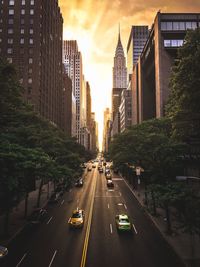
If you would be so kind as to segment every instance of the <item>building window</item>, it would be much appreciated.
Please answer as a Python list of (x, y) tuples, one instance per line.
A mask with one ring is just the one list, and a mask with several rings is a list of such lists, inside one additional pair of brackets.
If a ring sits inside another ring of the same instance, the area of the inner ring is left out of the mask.
[(11, 28), (8, 29), (8, 34), (13, 34), (13, 29)]
[(33, 39), (31, 39), (33, 38), (29, 39), (29, 44), (33, 44)]
[(20, 40), (20, 44), (24, 44), (24, 38), (21, 38)]
[(29, 74), (32, 74), (32, 69), (31, 67), (28, 71)]
[(25, 15), (25, 9), (21, 9), (21, 15)]
[(29, 78), (28, 81), (29, 84), (32, 84), (32, 78)]
[(13, 19), (9, 19), (8, 22), (9, 26), (10, 25), (14, 23), (14, 20)]
[(24, 25), (25, 21), (24, 19), (21, 19), (21, 24)]
[(8, 54), (12, 54), (13, 53), (13, 49), (12, 48), (8, 48), (7, 51)]
[(31, 34), (33, 34), (33, 29), (30, 29), (29, 32)]
[(22, 0), (21, 4), (24, 5), (25, 5), (25, 0)]
[(11, 38), (8, 39), (8, 44), (13, 44), (13, 39)]
[(9, 15), (14, 15), (14, 9), (9, 9)]
[(33, 21), (34, 23), (33, 19), (30, 19), (30, 24), (33, 25)]
[(34, 10), (32, 9), (30, 9), (30, 15), (34, 15)]
[(24, 34), (25, 30), (23, 29), (21, 29), (20, 32), (22, 34)]
[(30, 3), (32, 5), (34, 5), (34, 0), (31, 0)]
[(33, 49), (31, 48), (29, 48), (29, 54), (33, 54)]
[(9, 5), (13, 6), (15, 3), (15, 1), (13, 0), (9, 0)]
[(32, 64), (33, 62), (33, 58), (29, 58), (29, 64)]
[(173, 47), (177, 48), (178, 47), (183, 46), (183, 40), (164, 40), (164, 47)]
[(8, 63), (10, 63), (10, 65), (13, 61), (12, 58), (8, 57), (10, 58), (7, 58)]

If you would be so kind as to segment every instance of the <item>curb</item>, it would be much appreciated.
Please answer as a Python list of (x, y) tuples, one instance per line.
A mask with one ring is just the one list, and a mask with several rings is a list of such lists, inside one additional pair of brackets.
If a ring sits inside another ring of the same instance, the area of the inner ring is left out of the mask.
[(138, 198), (136, 194), (129, 184), (127, 182), (124, 177), (120, 174), (120, 176), (124, 181), (125, 183), (128, 187), (132, 193), (134, 197), (137, 201), (140, 207), (141, 208), (142, 208), (145, 213), (145, 214), (151, 221), (158, 231), (161, 236), (166, 242), (168, 245), (174, 252), (180, 261), (183, 265), (183, 266), (188, 267), (185, 262), (183, 258), (180, 256), (175, 247), (171, 245), (171, 244), (168, 240), (163, 232), (160, 228), (156, 221), (155, 221), (153, 217), (145, 208), (146, 206), (141, 203)]

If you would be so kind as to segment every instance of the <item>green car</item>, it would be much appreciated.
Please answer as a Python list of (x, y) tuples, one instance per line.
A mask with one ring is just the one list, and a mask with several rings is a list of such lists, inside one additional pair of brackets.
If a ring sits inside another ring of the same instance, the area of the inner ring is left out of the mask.
[(116, 222), (117, 230), (120, 231), (130, 231), (132, 230), (132, 226), (128, 215), (124, 214), (118, 214), (120, 215), (116, 215)]

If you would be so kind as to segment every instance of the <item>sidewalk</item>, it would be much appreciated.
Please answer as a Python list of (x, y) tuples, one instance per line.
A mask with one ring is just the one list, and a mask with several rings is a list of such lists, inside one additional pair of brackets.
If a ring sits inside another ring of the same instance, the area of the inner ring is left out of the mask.
[[(13, 210), (10, 215), (9, 232), (9, 237), (5, 238), (2, 237), (3, 225), (4, 219), (4, 215), (0, 216), (0, 245), (7, 246), (11, 241), (22, 229), (25, 225), (27, 221), (24, 218), (24, 212), (25, 202), (24, 200), (19, 203), (17, 207), (13, 208)], [(29, 192), (28, 207), (28, 216), (32, 213), (36, 206), (38, 194), (38, 188), (30, 193)], [(46, 183), (43, 187), (40, 200), (40, 207), (44, 207), (47, 203), (48, 199), (47, 198), (47, 185)], [(53, 184), (53, 183), (49, 183), (49, 196), (54, 189)]]
[[(147, 207), (144, 203), (145, 203), (145, 198), (144, 189), (140, 187), (139, 191), (136, 190), (125, 180), (127, 184), (140, 204), (142, 208), (146, 209), (146, 214), (148, 215), (163, 237), (174, 250), (182, 260), (186, 267), (199, 267), (200, 265), (200, 237), (198, 236), (194, 236), (193, 240), (191, 240), (191, 236), (188, 234), (183, 233), (174, 226), (176, 226), (176, 222), (173, 216), (173, 212), (171, 215), (171, 219), (173, 232), (172, 235), (167, 234), (166, 231), (167, 226), (166, 225), (165, 211), (161, 208), (157, 208), (157, 210), (158, 216), (152, 216)], [(192, 241), (194, 246), (194, 251), (192, 251)], [(192, 253), (194, 254), (193, 258), (191, 258)]]

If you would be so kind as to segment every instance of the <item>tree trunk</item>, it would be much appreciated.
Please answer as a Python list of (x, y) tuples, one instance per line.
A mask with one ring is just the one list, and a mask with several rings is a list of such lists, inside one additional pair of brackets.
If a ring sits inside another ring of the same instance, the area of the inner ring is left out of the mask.
[(166, 219), (167, 225), (167, 229), (166, 229), (168, 234), (171, 235), (172, 232), (171, 225), (170, 212), (168, 204), (165, 204)]
[(24, 217), (25, 219), (27, 217), (28, 207), (28, 200), (29, 194), (30, 193), (26, 192), (25, 199), (25, 204)]
[(41, 193), (43, 184), (43, 179), (41, 179), (41, 180), (38, 193), (37, 204), (36, 206), (39, 208), (40, 204)]

